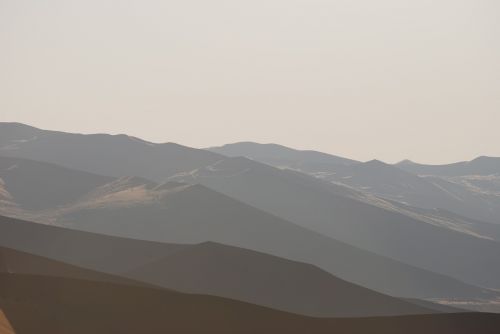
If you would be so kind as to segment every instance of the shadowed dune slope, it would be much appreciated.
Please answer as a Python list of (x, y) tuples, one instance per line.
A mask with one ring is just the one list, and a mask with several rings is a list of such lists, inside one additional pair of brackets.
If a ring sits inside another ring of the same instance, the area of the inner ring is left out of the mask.
[(77, 199), (98, 187), (114, 180), (112, 177), (103, 176), (70, 169), (47, 163), (24, 159), (0, 156), (0, 177), (3, 181), (5, 188), (12, 197), (12, 200), (22, 208), (30, 210), (36, 210), (51, 209), (71, 202)]
[(163, 258), (183, 245), (159, 243), (132, 239), (120, 238), (92, 233), (73, 230), (0, 216), (0, 246), (64, 262), (80, 267), (89, 268), (101, 272), (117, 274), (131, 270), (150, 261)]
[(172, 254), (163, 259), (146, 264), (127, 274), (128, 277), (185, 292), (214, 295), (236, 299), (285, 311), (312, 316), (333, 317), (350, 317), (436, 313), (432, 308), (420, 306), (361, 287), (337, 278), (316, 267), (244, 249), (209, 242), (187, 247)]
[(56, 277), (71, 278), (85, 280), (135, 285), (147, 286), (147, 284), (122, 277), (82, 268), (51, 259), (4, 247), (0, 247), (0, 273), (13, 274), (19, 274), (36, 275)]
[(386, 334), (397, 333), (457, 334), (466, 333), (496, 333), (500, 325), (500, 316), (489, 314), (474, 314), (468, 313), (456, 314), (346, 319), (325, 319), (304, 317), (231, 300), (209, 296), (184, 294), (162, 290), (107, 283), (27, 275), (0, 274), (0, 307), (17, 334), (69, 334), (92, 333), (96, 334), (159, 333), (290, 333), (382, 333)]

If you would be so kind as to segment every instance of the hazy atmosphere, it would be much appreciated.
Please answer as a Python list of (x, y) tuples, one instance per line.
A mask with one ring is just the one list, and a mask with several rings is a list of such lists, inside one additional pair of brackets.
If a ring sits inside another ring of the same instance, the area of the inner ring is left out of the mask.
[(240, 141), (274, 142), (297, 148), (313, 149), (361, 160), (378, 159), (393, 162), (407, 158), (424, 163), (440, 163), (471, 159), (479, 155), (500, 156), (500, 42), (500, 2), (492, 0), (380, 0), (300, 0), (208, 1), (196, 0), (168, 1), (152, 0), (136, 1), (0, 0), (0, 121), (17, 121), (44, 128), (87, 133), (125, 133), (156, 142), (175, 142), (194, 147), (205, 147)]
[(0, 334), (168, 334), (283, 334), (500, 334), (500, 1), (496, 0), (128, 0), (0, 0)]

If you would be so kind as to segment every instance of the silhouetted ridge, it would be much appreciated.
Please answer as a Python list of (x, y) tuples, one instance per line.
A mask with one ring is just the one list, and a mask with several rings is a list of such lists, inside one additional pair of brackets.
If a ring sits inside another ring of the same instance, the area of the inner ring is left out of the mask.
[(472, 175), (479, 175), (500, 174), (500, 157), (480, 156), (470, 161), (465, 161), (448, 164), (438, 165), (430, 165), (414, 163), (410, 164), (397, 164), (397, 166), (413, 173), (423, 175), (430, 175), (454, 177)]
[(240, 156), (247, 157), (251, 159), (275, 166), (312, 171), (316, 171), (321, 168), (334, 169), (339, 166), (346, 166), (358, 163), (357, 161), (336, 156), (312, 150), (298, 150), (272, 143), (266, 144), (262, 144), (251, 142), (238, 142), (240, 143), (227, 144), (223, 146), (208, 148), (207, 150), (225, 155), (229, 157), (235, 157)]
[(0, 123), (0, 155), (32, 159), (57, 164), (68, 168), (72, 168), (98, 174), (119, 177), (133, 175), (159, 182), (165, 181), (167, 177), (183, 171), (190, 170), (209, 165), (221, 159), (223, 156), (212, 152), (191, 148), (174, 143), (154, 144), (137, 138), (124, 135), (92, 134), (74, 134), (55, 131), (42, 130), (8, 123)]

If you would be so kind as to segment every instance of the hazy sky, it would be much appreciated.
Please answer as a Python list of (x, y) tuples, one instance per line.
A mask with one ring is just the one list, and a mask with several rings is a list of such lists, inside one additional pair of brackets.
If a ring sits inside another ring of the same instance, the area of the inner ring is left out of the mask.
[(44, 128), (81, 132), (127, 133), (157, 142), (174, 141), (188, 146), (203, 147), (244, 140), (281, 143), (292, 147), (314, 149), (363, 160), (377, 158), (390, 162), (405, 158), (428, 163), (437, 163), (467, 159), (480, 155), (500, 155), (500, 1), (496, 0), (210, 0), (114, 0), (0, 0), (0, 121), (19, 121)]

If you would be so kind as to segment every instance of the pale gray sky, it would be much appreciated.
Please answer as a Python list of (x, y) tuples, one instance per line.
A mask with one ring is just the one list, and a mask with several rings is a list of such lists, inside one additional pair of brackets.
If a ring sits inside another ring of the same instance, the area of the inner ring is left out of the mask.
[(195, 147), (203, 147), (244, 140), (279, 143), (298, 148), (314, 149), (362, 160), (377, 158), (391, 162), (405, 158), (428, 163), (439, 163), (473, 158), (478, 155), (500, 155), (500, 1), (496, 0), (193, 0), (114, 0), (0, 0), (0, 121), (19, 121), (44, 128), (80, 132), (126, 133), (157, 142), (172, 141)]

